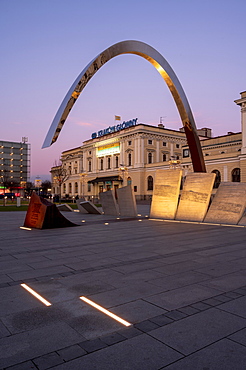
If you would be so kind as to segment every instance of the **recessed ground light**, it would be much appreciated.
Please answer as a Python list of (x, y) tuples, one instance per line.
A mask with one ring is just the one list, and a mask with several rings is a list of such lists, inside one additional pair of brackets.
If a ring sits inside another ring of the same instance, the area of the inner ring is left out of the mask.
[(87, 298), (83, 296), (81, 296), (80, 299), (85, 302), (102, 312), (109, 316), (115, 320), (126, 326), (131, 326), (132, 324), (122, 319), (118, 316), (112, 313), (101, 306), (92, 301)]
[(21, 286), (34, 296), (44, 304), (47, 306), (51, 306), (52, 304), (45, 299), (36, 292), (31, 288), (28, 285), (24, 284), (20, 284)]
[(33, 229), (25, 227), (20, 227), (20, 229), (26, 230), (30, 230), (29, 231)]

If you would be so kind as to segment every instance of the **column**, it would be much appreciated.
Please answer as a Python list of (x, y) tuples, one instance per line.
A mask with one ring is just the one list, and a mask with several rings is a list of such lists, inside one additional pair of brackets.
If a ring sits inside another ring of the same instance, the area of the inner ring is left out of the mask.
[(159, 162), (160, 161), (159, 154), (160, 154), (159, 151), (159, 145), (160, 141), (158, 139), (156, 142), (156, 162)]
[(223, 166), (223, 181), (226, 182), (228, 181), (228, 168), (225, 164), (225, 166)]

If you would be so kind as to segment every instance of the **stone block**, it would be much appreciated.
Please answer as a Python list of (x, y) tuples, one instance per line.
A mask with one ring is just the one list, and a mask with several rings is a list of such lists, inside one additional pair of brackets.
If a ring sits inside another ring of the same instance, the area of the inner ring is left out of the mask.
[(87, 212), (87, 213), (92, 214), (101, 214), (100, 210), (91, 202), (89, 201), (82, 201), (81, 203), (80, 201), (80, 206), (84, 208)]
[(155, 218), (174, 219), (176, 212), (178, 203), (182, 171), (178, 169), (174, 170), (158, 170), (156, 171), (154, 187), (153, 196), (151, 206), (150, 217)]
[(117, 193), (119, 208), (120, 216), (125, 217), (137, 217), (137, 210), (135, 197), (133, 193), (132, 187), (129, 184), (128, 186), (122, 187), (118, 189), (117, 188)]
[(119, 215), (119, 211), (117, 203), (115, 197), (114, 191), (110, 190), (109, 191), (101, 192), (99, 195), (100, 202), (101, 202), (104, 213), (104, 214), (109, 215), (113, 215), (117, 216)]
[[(220, 184), (220, 185), (214, 197), (211, 205), (209, 209), (205, 218), (204, 222), (212, 223), (227, 224), (237, 224), (241, 218), (245, 209), (246, 201), (246, 183), (228, 182), (224, 182)], [(244, 220), (241, 221), (244, 222)]]
[(84, 201), (85, 201), (85, 198), (83, 197), (81, 198), (76, 200), (76, 202), (78, 209), (81, 213), (87, 214), (87, 211), (79, 204)]
[(61, 204), (57, 205), (58, 210), (61, 211), (66, 211), (73, 212), (73, 210), (69, 205), (65, 203), (66, 204)]
[(191, 173), (187, 175), (182, 192), (176, 216), (176, 220), (180, 220), (195, 221), (202, 222), (207, 212), (208, 207), (215, 178), (215, 173)]
[(77, 226), (77, 225), (66, 219), (59, 211), (56, 205), (37, 195), (37, 194), (33, 192), (29, 205), (26, 215), (24, 223), (24, 227), (43, 229), (64, 227)]

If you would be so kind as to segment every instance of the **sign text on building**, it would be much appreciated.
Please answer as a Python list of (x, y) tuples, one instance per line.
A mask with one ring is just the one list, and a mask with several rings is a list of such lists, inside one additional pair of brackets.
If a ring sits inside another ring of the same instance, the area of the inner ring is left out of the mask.
[(126, 122), (124, 121), (123, 123), (112, 126), (109, 126), (108, 128), (101, 130), (96, 133), (96, 132), (92, 134), (92, 139), (99, 137), (115, 132), (119, 131), (132, 126), (135, 126), (137, 122), (137, 118), (135, 119), (133, 119)]

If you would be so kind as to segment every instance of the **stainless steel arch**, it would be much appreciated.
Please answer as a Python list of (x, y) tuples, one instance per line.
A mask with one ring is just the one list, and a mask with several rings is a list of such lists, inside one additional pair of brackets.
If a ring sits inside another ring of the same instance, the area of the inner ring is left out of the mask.
[(149, 61), (154, 66), (164, 79), (174, 99), (180, 115), (185, 131), (190, 151), (194, 172), (206, 172), (204, 160), (199, 139), (197, 134), (195, 122), (187, 99), (183, 89), (176, 75), (164, 57), (156, 50), (147, 44), (137, 41), (129, 40), (114, 44), (105, 50), (97, 56), (87, 65), (74, 82), (68, 92), (60, 106), (56, 114), (45, 139), (43, 146), (43, 148), (48, 147), (56, 141), (68, 115), (83, 89), (96, 72), (107, 62), (116, 56), (123, 54), (133, 54), (138, 55)]

